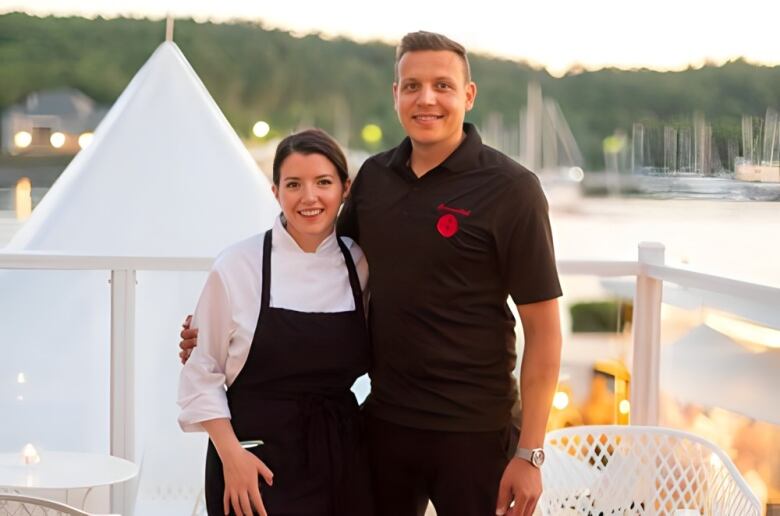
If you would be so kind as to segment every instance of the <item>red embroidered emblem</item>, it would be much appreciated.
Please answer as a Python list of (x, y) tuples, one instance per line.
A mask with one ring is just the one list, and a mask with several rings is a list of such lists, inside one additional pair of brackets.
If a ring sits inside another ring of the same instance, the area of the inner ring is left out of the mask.
[(439, 233), (445, 238), (449, 238), (455, 235), (459, 229), (459, 224), (458, 219), (455, 214), (466, 217), (470, 216), (471, 211), (462, 209), (447, 207), (443, 202), (436, 208), (440, 212), (446, 212), (438, 220), (436, 226)]
[(448, 213), (441, 216), (438, 220), (436, 227), (440, 234), (445, 238), (449, 238), (456, 234), (459, 228), (459, 224), (457, 218), (452, 214)]

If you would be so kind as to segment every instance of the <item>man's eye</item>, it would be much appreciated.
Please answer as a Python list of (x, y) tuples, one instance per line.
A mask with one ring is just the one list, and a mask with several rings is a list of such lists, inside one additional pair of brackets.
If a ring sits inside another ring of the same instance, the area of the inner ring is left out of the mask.
[(441, 82), (437, 84), (437, 87), (441, 89), (450, 89), (451, 87), (448, 83), (442, 82)]
[(415, 84), (410, 84), (412, 83), (404, 85), (406, 86), (403, 88), (408, 91), (413, 91), (417, 89), (417, 85)]

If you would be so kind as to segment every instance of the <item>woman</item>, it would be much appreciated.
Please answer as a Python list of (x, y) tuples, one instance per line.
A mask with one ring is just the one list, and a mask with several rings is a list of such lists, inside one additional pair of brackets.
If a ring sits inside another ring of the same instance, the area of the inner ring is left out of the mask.
[(360, 445), (358, 407), (349, 387), (368, 369), (369, 353), (361, 285), (367, 281), (367, 268), (362, 251), (350, 239), (335, 237), (334, 221), (349, 188), (346, 161), (336, 142), (321, 130), (312, 129), (289, 136), (278, 145), (273, 166), (273, 191), (283, 212), (271, 230), (228, 247), (217, 259), (204, 286), (192, 324), (199, 329), (199, 344), (182, 370), (179, 390), (180, 424), (185, 431), (207, 431), (210, 437), (206, 468), (206, 498), (208, 514), (267, 515), (362, 515), (371, 513), (367, 470)]

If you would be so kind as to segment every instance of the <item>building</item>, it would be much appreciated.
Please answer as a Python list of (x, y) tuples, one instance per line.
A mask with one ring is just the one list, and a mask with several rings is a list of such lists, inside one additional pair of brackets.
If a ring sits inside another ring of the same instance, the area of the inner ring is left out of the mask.
[(2, 124), (0, 128), (0, 148), (3, 154), (40, 156), (53, 155), (74, 155), (89, 142), (92, 133), (107, 111), (106, 107), (100, 105), (79, 90), (68, 88), (31, 92), (23, 101), (8, 108), (2, 114)]

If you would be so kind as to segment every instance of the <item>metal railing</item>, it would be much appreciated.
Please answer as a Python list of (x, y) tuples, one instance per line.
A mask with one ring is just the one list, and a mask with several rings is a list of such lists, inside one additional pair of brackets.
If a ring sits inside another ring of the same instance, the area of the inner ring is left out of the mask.
[[(659, 421), (659, 393), (661, 309), (663, 284), (669, 282), (684, 288), (707, 292), (721, 296), (724, 306), (738, 309), (742, 304), (758, 308), (756, 321), (780, 327), (773, 315), (780, 304), (780, 289), (664, 265), (664, 246), (656, 243), (639, 244), (638, 261), (580, 261), (562, 260), (557, 263), (561, 275), (584, 275), (602, 277), (636, 277), (633, 322), (633, 352), (631, 402), (632, 411), (631, 424), (657, 425)], [(207, 271), (213, 262), (213, 258), (192, 258), (58, 255), (37, 252), (15, 253), (0, 252), (0, 269), (47, 270), (105, 270), (111, 273), (111, 297), (110, 450), (112, 455), (132, 460), (135, 453), (134, 379), (136, 271)], [(113, 486), (110, 506), (113, 512), (129, 513), (133, 503), (123, 486)]]

